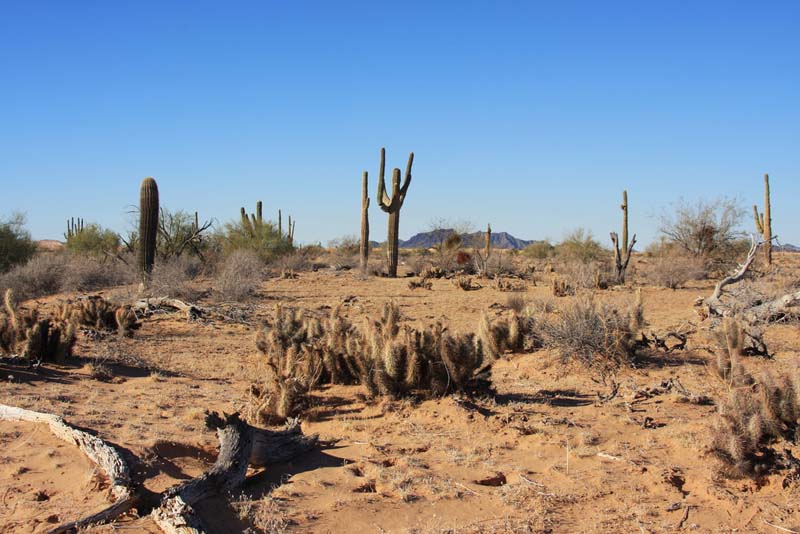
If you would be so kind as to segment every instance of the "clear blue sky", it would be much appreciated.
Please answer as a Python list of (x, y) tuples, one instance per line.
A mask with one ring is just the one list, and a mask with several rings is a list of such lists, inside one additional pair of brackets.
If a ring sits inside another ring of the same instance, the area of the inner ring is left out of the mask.
[[(279, 208), (297, 219), (297, 240), (312, 243), (359, 232), (361, 170), (370, 170), (370, 191), (374, 196), (380, 146), (387, 146), (389, 167), (404, 167), (409, 150), (416, 151), (414, 178), (401, 217), (401, 238), (425, 229), (434, 218), (467, 220), (526, 238), (561, 238), (567, 231), (583, 225), (603, 240), (620, 224), (620, 190), (629, 189), (632, 227), (644, 245), (656, 236), (659, 213), (680, 197), (710, 199), (722, 194), (739, 197), (747, 207), (762, 200), (762, 174), (772, 177), (774, 229), (784, 242), (800, 242), (800, 140), (800, 2), (673, 1), (587, 2), (484, 1), (326, 2), (4, 1), (0, 6), (0, 216), (22, 211), (35, 238), (60, 238), (67, 217), (80, 216), (120, 231), (126, 228), (126, 207), (137, 202), (140, 179), (152, 175), (158, 180), (163, 205), (226, 221), (261, 198), (269, 215)], [(384, 239), (386, 218), (372, 200), (372, 238)]]

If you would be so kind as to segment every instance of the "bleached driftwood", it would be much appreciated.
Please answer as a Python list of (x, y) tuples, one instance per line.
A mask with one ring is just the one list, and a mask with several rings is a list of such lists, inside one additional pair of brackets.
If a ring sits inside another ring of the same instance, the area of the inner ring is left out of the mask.
[(133, 507), (135, 499), (131, 487), (131, 480), (129, 468), (116, 449), (109, 445), (99, 438), (70, 425), (60, 416), (38, 412), (0, 404), (0, 420), (39, 423), (47, 424), (52, 434), (63, 441), (76, 445), (92, 462), (96, 464), (109, 480), (115, 501), (111, 506), (91, 516), (56, 527), (47, 532), (54, 534), (72, 531), (87, 525), (109, 521), (128, 511)]
[(205, 314), (204, 310), (193, 304), (187, 303), (180, 300), (168, 297), (156, 297), (152, 298), (145, 298), (137, 300), (132, 306), (135, 311), (146, 314), (160, 308), (169, 308), (185, 312), (188, 320), (194, 320), (201, 317)]

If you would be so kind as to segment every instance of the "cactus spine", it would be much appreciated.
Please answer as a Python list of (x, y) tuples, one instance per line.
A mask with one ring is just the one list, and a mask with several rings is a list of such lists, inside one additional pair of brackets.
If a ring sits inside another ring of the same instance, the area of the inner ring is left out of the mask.
[(361, 227), (360, 242), (360, 268), (362, 273), (366, 273), (368, 267), (369, 245), (369, 228), (368, 211), (370, 200), (368, 194), (368, 172), (364, 170), (362, 177)]
[(385, 148), (382, 147), (379, 173), (377, 197), (380, 208), (389, 214), (388, 223), (387, 255), (388, 261), (388, 276), (393, 278), (397, 276), (399, 236), (399, 217), (411, 180), (411, 172), (414, 156), (413, 151), (409, 155), (405, 177), (401, 187), (401, 172), (399, 168), (393, 169), (392, 182), (392, 193), (390, 198), (386, 191), (384, 176), (385, 172)]
[(139, 259), (139, 268), (144, 282), (148, 280), (152, 271), (155, 258), (159, 211), (159, 197), (156, 181), (151, 177), (147, 177), (142, 182), (140, 190), (140, 215), (139, 228), (140, 244), (138, 253)]
[(770, 195), (769, 174), (764, 174), (765, 190), (765, 202), (763, 214), (760, 214), (756, 205), (753, 206), (756, 225), (758, 230), (762, 235), (764, 243), (765, 257), (768, 265), (772, 265), (772, 249), (771, 242), (772, 238), (771, 215)]
[(623, 191), (623, 200), (621, 206), (623, 213), (622, 244), (620, 244), (618, 234), (612, 231), (610, 235), (614, 248), (615, 272), (617, 283), (621, 284), (625, 282), (625, 275), (631, 256), (632, 250), (636, 242), (636, 234), (633, 235), (629, 244), (628, 241), (628, 205), (627, 190)]

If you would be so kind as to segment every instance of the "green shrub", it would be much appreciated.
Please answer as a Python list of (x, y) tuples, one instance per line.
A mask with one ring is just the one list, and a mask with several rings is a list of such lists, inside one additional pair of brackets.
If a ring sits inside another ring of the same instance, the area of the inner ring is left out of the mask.
[(6, 272), (14, 266), (20, 264), (27, 262), (36, 252), (36, 245), (32, 240), (30, 234), (24, 227), (24, 217), (20, 214), (16, 214), (11, 216), (8, 220), (0, 221), (0, 273)]
[(273, 223), (266, 221), (256, 225), (245, 225), (243, 221), (226, 223), (221, 236), (221, 240), (225, 253), (229, 254), (237, 250), (249, 250), (257, 254), (262, 261), (269, 263), (294, 250), (293, 245), (285, 237), (280, 235), (276, 227)]
[(97, 224), (89, 224), (79, 231), (72, 234), (67, 237), (66, 246), (69, 251), (76, 254), (93, 256), (99, 258), (104, 258), (110, 255), (115, 255), (118, 251), (120, 243), (120, 238), (116, 233)]
[(567, 261), (579, 261), (583, 263), (587, 263), (608, 258), (608, 251), (593, 237), (592, 233), (582, 228), (578, 228), (566, 236), (562, 242), (555, 248), (558, 256)]
[(543, 260), (552, 256), (555, 252), (555, 248), (547, 239), (542, 241), (535, 241), (523, 249), (521, 253), (525, 258)]

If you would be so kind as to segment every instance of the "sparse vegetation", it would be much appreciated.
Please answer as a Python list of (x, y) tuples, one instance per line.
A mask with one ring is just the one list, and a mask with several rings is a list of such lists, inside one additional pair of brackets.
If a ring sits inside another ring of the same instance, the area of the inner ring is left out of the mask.
[(263, 264), (261, 259), (252, 249), (241, 249), (232, 252), (223, 262), (216, 278), (214, 286), (224, 300), (235, 301), (241, 301), (251, 296), (259, 286), (262, 279)]

